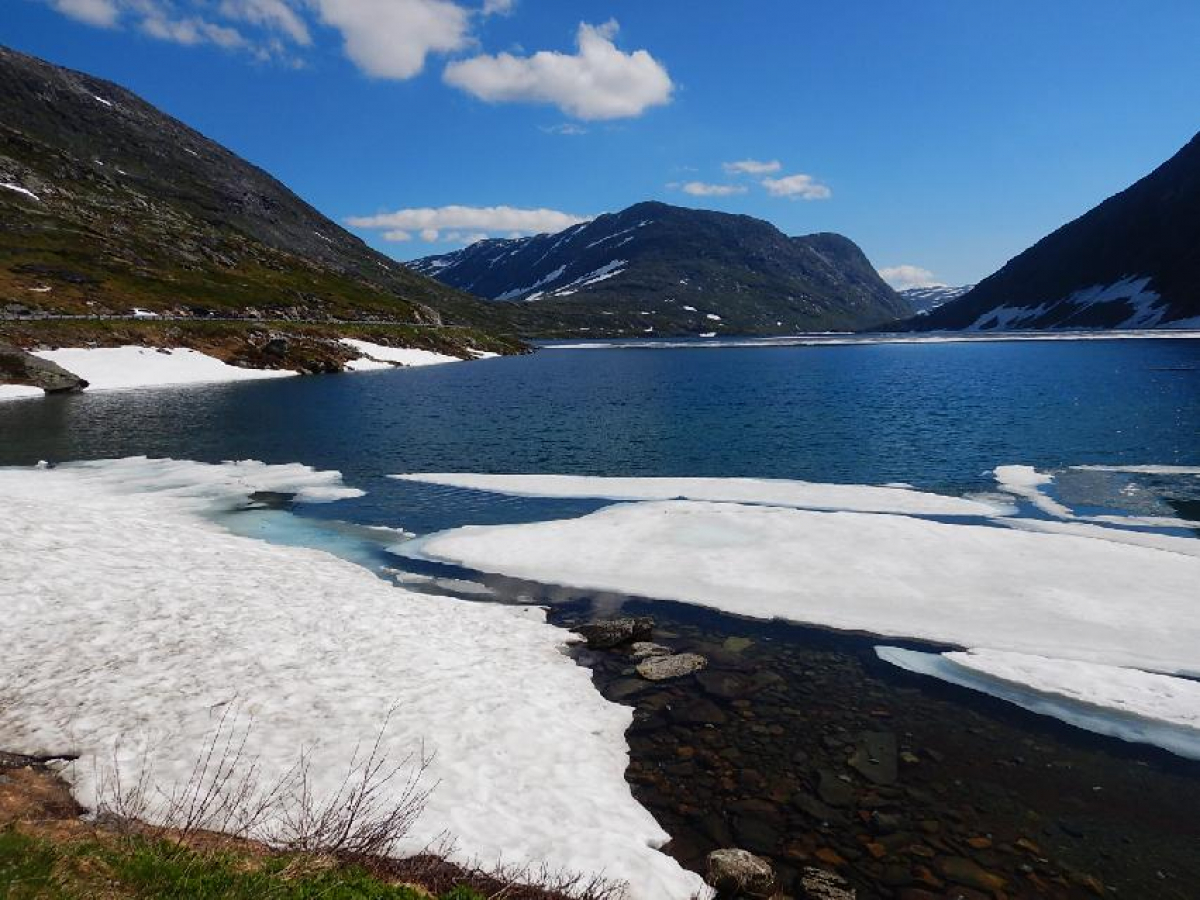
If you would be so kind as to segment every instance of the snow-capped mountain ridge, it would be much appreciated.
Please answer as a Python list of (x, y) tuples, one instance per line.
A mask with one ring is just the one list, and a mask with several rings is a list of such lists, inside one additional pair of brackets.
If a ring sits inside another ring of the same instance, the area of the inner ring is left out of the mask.
[(450, 253), (415, 260), (407, 265), (448, 285), (507, 306), (526, 333), (579, 334), (702, 334), (719, 322), (721, 331), (730, 334), (774, 334), (798, 331), (873, 327), (912, 315), (912, 308), (883, 282), (855, 243), (835, 233), (789, 238), (769, 223), (749, 217), (647, 202), (576, 225), (555, 234), (481, 241)]

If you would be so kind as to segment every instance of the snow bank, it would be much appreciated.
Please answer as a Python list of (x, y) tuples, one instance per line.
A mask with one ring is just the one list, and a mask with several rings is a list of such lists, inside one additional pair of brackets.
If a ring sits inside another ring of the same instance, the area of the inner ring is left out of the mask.
[(664, 500), (683, 499), (829, 510), (952, 516), (994, 516), (1012, 512), (1009, 505), (922, 492), (896, 487), (818, 483), (790, 480), (735, 478), (655, 478), (546, 475), (506, 475), (459, 473), (411, 473), (392, 477), (404, 480), (518, 496), (562, 498), (596, 498), (618, 500)]
[(1081, 728), (1133, 742), (1154, 744), (1186, 757), (1200, 760), (1200, 682), (1114, 666), (980, 649), (942, 654), (924, 653), (892, 647), (876, 647), (878, 657), (899, 667), (986, 693), (1041, 714), (1055, 717)]
[(347, 369), (354, 371), (364, 371), (391, 368), (395, 365), (411, 367), (432, 365), (462, 361), (457, 357), (422, 349), (392, 347), (354, 339), (342, 339), (342, 343), (354, 349), (364, 355), (365, 359), (353, 361), (347, 364)]
[(561, 653), (564, 633), (524, 610), (429, 596), (390, 586), (362, 568), (314, 550), (277, 547), (231, 534), (200, 515), (198, 510), (244, 502), (246, 490), (297, 490), (306, 499), (332, 499), (349, 491), (333, 473), (248, 463), (213, 466), (165, 461), (124, 460), (38, 469), (0, 469), (0, 602), (4, 611), (4, 651), (0, 656), (0, 680), (11, 700), (0, 716), (4, 748), (24, 752), (80, 752), (84, 761), (72, 769), (83, 803), (95, 800), (95, 763), (117, 758), (127, 773), (138, 771), (145, 747), (153, 781), (165, 787), (182, 782), (225, 710), (236, 707), (253, 720), (247, 746), (268, 782), (284, 774), (308, 748), (319, 795), (334, 792), (359, 743), (371, 744), (392, 705), (396, 707), (382, 745), (396, 762), (421, 745), (435, 756), (426, 784), (438, 786), (403, 850), (418, 851), (445, 831), (458, 840), (456, 858), (536, 862), (630, 879), (634, 898), (685, 898), (703, 889), (699, 879), (656, 850), (668, 837), (633, 797), (624, 779), (629, 709), (604, 701), (592, 687), (590, 674)]
[(0, 401), (18, 399), (39, 398), (45, 396), (45, 392), (40, 388), (24, 385), (0, 384)]
[(88, 391), (146, 388), (208, 383), (244, 381), (293, 376), (296, 372), (288, 370), (247, 369), (229, 365), (215, 358), (191, 349), (159, 349), (136, 346), (126, 346), (115, 348), (65, 348), (53, 350), (34, 351), (34, 355), (57, 364), (89, 382)]
[(838, 628), (1166, 671), (1200, 673), (1200, 618), (1195, 615), (1196, 584), (1200, 584), (1200, 558), (1062, 534), (1041, 534), (978, 525), (948, 524), (901, 516), (682, 501), (614, 505), (578, 519), (518, 525), (465, 527), (426, 538), (418, 547), (424, 555), (481, 570), (552, 583), (695, 603), (743, 615), (780, 618)]

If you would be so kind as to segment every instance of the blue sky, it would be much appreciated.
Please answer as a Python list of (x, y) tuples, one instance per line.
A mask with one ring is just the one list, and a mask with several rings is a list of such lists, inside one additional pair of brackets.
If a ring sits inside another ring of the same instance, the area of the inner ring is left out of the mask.
[(893, 279), (956, 284), (980, 279), (1048, 232), (1145, 174), (1187, 142), (1200, 126), (1200, 8), (1196, 0), (1053, 0), (868, 2), (607, 0), (3, 0), (0, 43), (116, 81), (276, 175), (317, 207), (400, 260), (452, 249), (471, 237), (545, 229), (649, 199), (756, 215), (793, 234), (836, 230), (854, 239)]

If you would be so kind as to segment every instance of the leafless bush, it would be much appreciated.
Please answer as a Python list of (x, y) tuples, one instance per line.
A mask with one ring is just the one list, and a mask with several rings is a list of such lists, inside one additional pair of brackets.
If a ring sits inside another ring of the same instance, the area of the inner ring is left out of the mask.
[(185, 782), (164, 788), (150, 783), (152, 748), (144, 749), (134, 774), (125, 771), (115, 747), (110, 761), (96, 770), (97, 816), (100, 820), (129, 827), (183, 844), (200, 832), (215, 832), (236, 838), (257, 838), (284, 849), (342, 855), (388, 854), (407, 833), (422, 813), (432, 789), (421, 785), (432, 759), (420, 751), (393, 764), (383, 752), (382, 744), (393, 713), (388, 712), (366, 757), (357, 746), (338, 789), (332, 796), (319, 796), (313, 785), (311, 752), (303, 750), (296, 765), (274, 781), (264, 780), (259, 759), (246, 751), (253, 725), (239, 726), (237, 706), (228, 705)]
[(322, 799), (314, 794), (311, 775), (311, 757), (304, 753), (290, 782), (292, 787), (279, 806), (279, 824), (269, 838), (270, 843), (285, 849), (356, 856), (389, 855), (396, 845), (411, 829), (423, 811), (434, 787), (421, 787), (432, 760), (424, 751), (411, 753), (397, 763), (391, 763), (381, 751), (381, 744), (392, 714), (390, 710), (367, 756), (361, 756), (361, 745), (356, 746), (343, 779), (333, 796)]

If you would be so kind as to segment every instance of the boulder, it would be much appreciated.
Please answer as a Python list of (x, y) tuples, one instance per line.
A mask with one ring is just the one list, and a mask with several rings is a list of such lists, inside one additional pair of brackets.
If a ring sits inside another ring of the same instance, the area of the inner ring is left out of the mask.
[(768, 898), (772, 895), (775, 885), (775, 873), (770, 862), (743, 849), (730, 848), (713, 851), (707, 857), (707, 881), (715, 890), (718, 898), (734, 898), (739, 897)]
[(631, 646), (631, 655), (636, 659), (642, 659), (652, 656), (657, 656), (670, 655), (672, 651), (669, 648), (657, 643), (646, 641), (634, 641)]
[(707, 664), (705, 657), (692, 653), (683, 653), (663, 656), (654, 656), (646, 658), (636, 668), (637, 673), (647, 680), (658, 681), (681, 677), (703, 670)]
[(88, 382), (54, 363), (40, 358), (11, 345), (0, 343), (0, 383), (23, 384), (41, 388), (48, 393), (56, 393), (80, 391), (87, 387)]
[(646, 617), (623, 617), (607, 620), (596, 621), (578, 627), (574, 630), (586, 639), (589, 649), (609, 649), (632, 642), (648, 642), (652, 636), (653, 626), (653, 619)]

